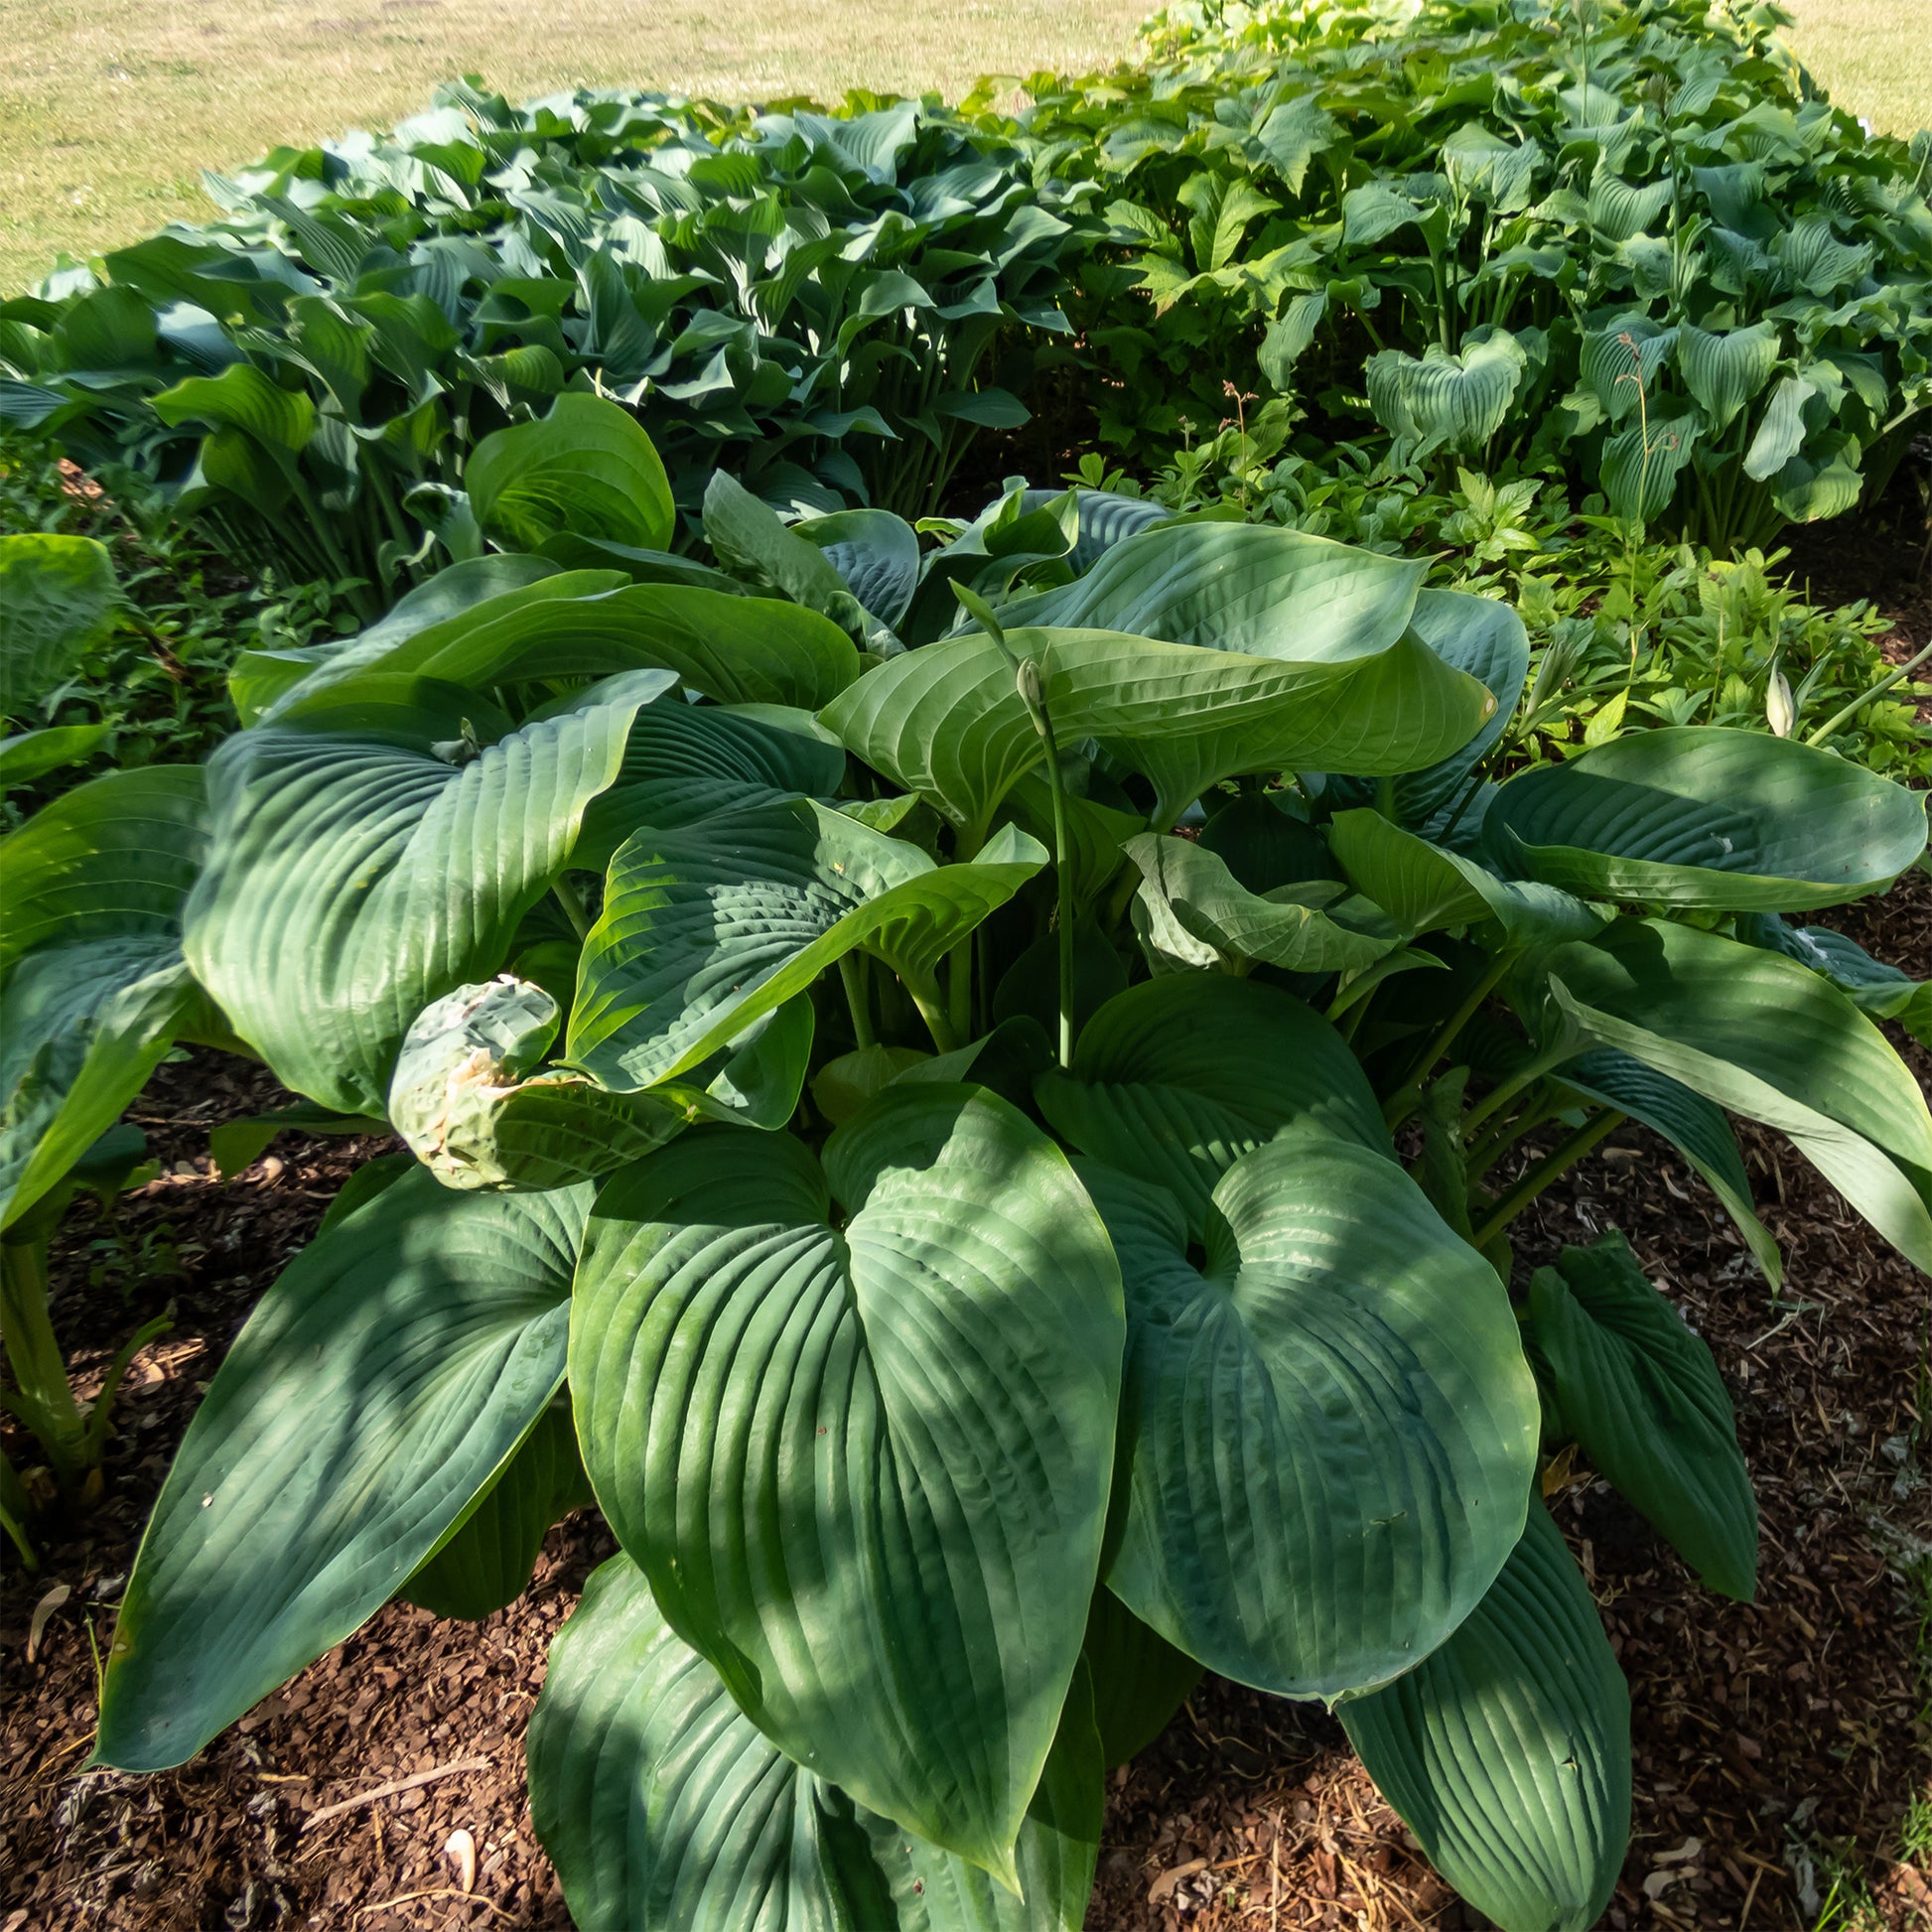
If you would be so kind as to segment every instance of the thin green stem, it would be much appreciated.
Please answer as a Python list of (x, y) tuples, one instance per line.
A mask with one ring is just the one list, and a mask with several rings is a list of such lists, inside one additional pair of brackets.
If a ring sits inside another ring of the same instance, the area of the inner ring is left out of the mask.
[(1534, 1166), (1517, 1182), (1473, 1231), (1469, 1243), (1479, 1250), (1486, 1248), (1508, 1225), (1548, 1187), (1627, 1118), (1616, 1110), (1605, 1110), (1581, 1126)]
[(1035, 724), (1044, 742), (1052, 808), (1057, 906), (1058, 994), (1058, 1062), (1063, 1068), (1071, 1065), (1074, 999), (1074, 910), (1072, 874), (1066, 860), (1069, 847), (1063, 781), (1053, 730), (1043, 705), (1035, 708)]
[(564, 875), (559, 875), (552, 888), (553, 895), (580, 941), (587, 940), (593, 924), (579, 889)]
[(32, 1512), (31, 1500), (13, 1464), (4, 1454), (0, 1452), (0, 1528), (14, 1543), (24, 1569), (31, 1573), (39, 1569), (38, 1559), (27, 1533), (26, 1524)]
[(1448, 1020), (1429, 1040), (1413, 1064), (1406, 1079), (1384, 1105), (1385, 1117), (1392, 1128), (1401, 1124), (1419, 1103), (1422, 1084), (1518, 957), (1520, 949), (1508, 949), (1500, 953)]
[(863, 1049), (876, 1044), (876, 1036), (872, 1022), (864, 956), (849, 952), (840, 959), (839, 968), (853, 1024), (856, 1045)]
[(902, 978), (901, 983), (920, 1014), (939, 1052), (945, 1053), (955, 1051), (962, 1042), (952, 1027), (935, 985), (922, 987)]
[(85, 1425), (71, 1390), (51, 1319), (46, 1269), (47, 1251), (44, 1240), (0, 1241), (0, 1339), (17, 1388), (12, 1406), (37, 1440), (64, 1488), (74, 1485), (85, 1472)]
[(1932, 656), (1932, 643), (1928, 645), (1874, 683), (1845, 706), (1809, 736), (1805, 742), (1813, 747), (1822, 745), (1851, 720), (1865, 706), (1880, 697)]
[(1463, 1123), (1465, 1136), (1508, 1103), (1527, 1087), (1542, 1077), (1569, 1055), (1569, 1049), (1550, 1049), (1535, 1056), (1515, 1073), (1502, 1082), (1473, 1107)]

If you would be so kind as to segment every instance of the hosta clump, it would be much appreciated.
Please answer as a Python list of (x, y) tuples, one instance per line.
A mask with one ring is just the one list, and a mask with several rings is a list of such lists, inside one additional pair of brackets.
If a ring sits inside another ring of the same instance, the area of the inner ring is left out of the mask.
[[(1423, 565), (1274, 529), (1134, 515), (1103, 494), (1012, 492), (936, 553), (888, 520), (788, 528), (719, 484), (707, 513), (738, 586), (607, 582), (497, 554), (450, 571), (356, 642), (239, 668), (246, 728), (209, 763), (207, 865), (178, 917), (186, 966), (236, 1034), (317, 1106), (391, 1119), (420, 1159), (372, 1167), (266, 1296), (208, 1389), (154, 1512), (109, 1651), (97, 1755), (128, 1770), (175, 1765), (395, 1594), (471, 1616), (514, 1597), (545, 1528), (588, 1487), (621, 1543), (560, 1637), (528, 1736), (533, 1815), (584, 1926), (1078, 1927), (1094, 1873), (1103, 1770), (1158, 1732), (1204, 1665), (1266, 1692), (1332, 1703), (1376, 1778), (1448, 1877), (1512, 1932), (1591, 1925), (1619, 1872), (1629, 1814), (1628, 1698), (1583, 1580), (1537, 1495), (1539, 1446), (1575, 1441), (1719, 1591), (1752, 1593), (1756, 1517), (1722, 1379), (1619, 1236), (1518, 1271), (1508, 1230), (1537, 1191), (1627, 1118), (1675, 1142), (1777, 1280), (1726, 1112), (1782, 1131), (1915, 1263), (1932, 1265), (1932, 1117), (1860, 1001), (1917, 1016), (1877, 964), (1786, 917), (1884, 888), (1925, 846), (1922, 803), (1821, 750), (1719, 730), (1660, 731), (1503, 781), (1528, 651), (1502, 605), (1419, 589)], [(94, 890), (77, 851), (63, 904)]]
[(1398, 461), (1562, 467), (1577, 501), (1599, 490), (1617, 517), (1667, 526), (1723, 552), (1767, 541), (1784, 523), (1837, 515), (1886, 483), (1927, 403), (1925, 339), (1932, 218), (1925, 192), (1932, 137), (1874, 138), (1825, 100), (1774, 35), (1775, 11), (1596, 0), (1571, 6), (1431, 0), (1419, 8), (1270, 8), (1159, 20), (1148, 65), (1039, 87), (1021, 123), (1041, 167), (1098, 187), (1110, 229), (1069, 307), (1098, 373), (1100, 430), (1144, 461), (1149, 443), (1172, 448), (1280, 395), (1334, 439), (1384, 431)]
[[(974, 432), (1028, 418), (991, 354), (997, 338), (1066, 330), (1055, 304), (1085, 192), (1034, 180), (1011, 143), (928, 102), (857, 96), (838, 112), (729, 110), (660, 95), (588, 89), (521, 108), (460, 83), (388, 138), (277, 151), (234, 181), (210, 182), (226, 212), (204, 228), (178, 225), (0, 307), (0, 418), (47, 436), (90, 467), (122, 462), (160, 480), (235, 553), (271, 561), (296, 578), (366, 579), (371, 615), (430, 572), (432, 526), (463, 556), (474, 533), (447, 501), (473, 444), (497, 427), (543, 413), (567, 387), (619, 396), (645, 422), (690, 505), (721, 462), (773, 501), (825, 510), (872, 502), (918, 515), (932, 510)], [(592, 519), (579, 534), (624, 537)]]

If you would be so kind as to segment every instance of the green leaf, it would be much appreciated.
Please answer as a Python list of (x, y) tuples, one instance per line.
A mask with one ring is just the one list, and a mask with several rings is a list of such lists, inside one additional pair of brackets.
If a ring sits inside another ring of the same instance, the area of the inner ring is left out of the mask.
[(1237, 883), (1224, 861), (1190, 840), (1142, 835), (1128, 842), (1125, 853), (1144, 876), (1135, 903), (1135, 924), (1159, 971), (1239, 966), (1257, 960), (1288, 971), (1320, 974), (1361, 969), (1400, 943), (1400, 934), (1378, 906), (1331, 882), (1313, 882), (1254, 895)]
[(1121, 1258), (1129, 1326), (1122, 1428), (1128, 1454), (1126, 1524), (1107, 1584), (1138, 1616), (1216, 1673), (1279, 1695), (1326, 1700), (1394, 1678), (1446, 1639), (1482, 1598), (1520, 1534), (1536, 1447), (1537, 1399), (1506, 1293), (1487, 1262), (1452, 1234), (1390, 1157), (1306, 1127), (1241, 1156), (1215, 1185), (1198, 1265), (1173, 1196), (1095, 1166), (1081, 1170)]
[[(25, 719), (31, 705), (71, 673), (85, 651), (106, 633), (120, 593), (106, 549), (90, 538), (56, 534), (27, 533), (0, 536), (0, 718)], [(21, 782), (32, 773), (7, 771), (6, 782)], [(14, 760), (20, 759), (19, 741), (11, 741)]]
[(1095, 1717), (1107, 1769), (1129, 1762), (1161, 1734), (1191, 1694), (1203, 1674), (1201, 1665), (1134, 1615), (1116, 1594), (1103, 1587), (1094, 1593), (1083, 1651), (1093, 1688)]
[(669, 547), (676, 513), (665, 472), (651, 441), (627, 410), (600, 396), (568, 392), (558, 395), (545, 419), (514, 424), (483, 438), (471, 453), (463, 476), (473, 510), (483, 531), (506, 549), (533, 551), (559, 531), (660, 551)]
[(633, 722), (618, 779), (588, 807), (572, 860), (573, 869), (603, 872), (626, 837), (643, 827), (666, 832), (727, 812), (807, 794), (829, 801), (845, 779), (846, 756), (837, 742), (779, 726), (760, 717), (718, 706), (657, 704), (646, 707)]
[(346, 1115), (303, 1101), (257, 1114), (229, 1117), (208, 1129), (208, 1154), (220, 1178), (231, 1179), (250, 1168), (279, 1134), (289, 1130), (317, 1136), (366, 1135), (385, 1136), (390, 1130), (387, 1121), (363, 1115)]
[(1663, 422), (1640, 420), (1604, 441), (1600, 483), (1613, 513), (1627, 520), (1646, 523), (1660, 517), (1672, 501), (1679, 476), (1689, 464), (1703, 429), (1700, 417), (1688, 413)]
[[(491, 600), (562, 575), (555, 564), (537, 557), (490, 555), (451, 565), (398, 600), (379, 622), (350, 639), (332, 639), (322, 644), (238, 652), (229, 673), (228, 691), (243, 727), (259, 721), (283, 695), (323, 668), (371, 660), (413, 636)], [(616, 579), (609, 574), (592, 582), (608, 588)], [(564, 595), (589, 587), (579, 578)], [(554, 589), (536, 593), (539, 597), (559, 594)]]
[(1760, 733), (1711, 727), (1681, 727), (1631, 733), (1566, 761), (1526, 771), (1499, 789), (1483, 822), (1483, 844), (1498, 870), (1588, 896), (1715, 910), (1788, 910), (1834, 904), (1882, 890), (1917, 859), (1927, 843), (1923, 798), (1827, 751)]
[(1623, 918), (1592, 942), (1560, 946), (1541, 959), (1527, 981), (1539, 1036), (1619, 1048), (1722, 1107), (1784, 1132), (1856, 1208), (1921, 1269), (1932, 1270), (1932, 1117), (1913, 1077), (1869, 1021), (1838, 990), (1793, 960), (1672, 922)]
[(896, 631), (910, 605), (918, 581), (920, 558), (917, 534), (903, 519), (880, 508), (860, 508), (807, 519), (794, 526), (797, 534), (819, 548), (866, 611), (880, 623)]
[(342, 1111), (382, 1113), (396, 1048), (424, 1005), (500, 967), (520, 919), (564, 868), (587, 803), (616, 778), (634, 714), (672, 682), (666, 672), (647, 672), (593, 687), (562, 714), (533, 722), (465, 759), (465, 724), (487, 711), (483, 701), (441, 686), (407, 685), (418, 707), (379, 736), (348, 728), (333, 710), (254, 728), (224, 742), (208, 765), (213, 831), (208, 866), (187, 910), (186, 951), (197, 976), (286, 1084)]
[(1621, 1869), (1630, 1830), (1629, 1695), (1587, 1589), (1546, 1508), (1533, 1500), (1521, 1541), (1485, 1599), (1444, 1645), (1413, 1671), (1383, 1691), (1345, 1702), (1337, 1713), (1377, 1786), (1410, 1827), (1433, 1863), (1467, 1900), (1507, 1932), (1587, 1932), (1597, 1924)]
[(1367, 364), (1367, 383), (1377, 419), (1395, 436), (1411, 440), (1426, 452), (1446, 448), (1471, 454), (1480, 453), (1507, 418), (1527, 365), (1527, 353), (1511, 334), (1498, 330), (1480, 343), (1469, 342), (1459, 354), (1452, 354), (1440, 344), (1431, 344), (1420, 360), (1397, 349), (1381, 349)]
[(853, 950), (863, 948), (893, 968), (923, 1001), (937, 999), (937, 969), (943, 956), (1041, 868), (1045, 849), (1014, 828), (1004, 828), (973, 863), (939, 867), (923, 852), (808, 799), (751, 807), (670, 833), (639, 832), (618, 853), (608, 877), (605, 906), (587, 942), (570, 1027), (568, 1059), (613, 1088), (652, 1087), (687, 1070)]
[(1585, 936), (1602, 926), (1605, 916), (1563, 890), (1533, 882), (1518, 883), (1498, 878), (1485, 867), (1406, 831), (1369, 808), (1338, 811), (1328, 824), (1328, 846), (1352, 886), (1389, 915), (1405, 937), (1453, 926), (1493, 924), (1504, 944), (1511, 946)]
[(1728, 1397), (1710, 1350), (1645, 1277), (1623, 1234), (1613, 1231), (1587, 1248), (1561, 1249), (1556, 1267), (1535, 1270), (1529, 1296), (1529, 1327), (1547, 1367), (1566, 1424), (1594, 1467), (1665, 1536), (1711, 1588), (1743, 1602), (1754, 1599), (1758, 1543), (1756, 1508)]
[(1036, 1081), (1035, 1098), (1046, 1123), (1080, 1152), (1173, 1194), (1196, 1233), (1207, 1223), (1213, 1189), (1238, 1159), (1291, 1129), (1311, 1126), (1384, 1154), (1389, 1146), (1379, 1104), (1352, 1052), (1333, 1028), (1294, 996), (1257, 982), (1182, 973), (1144, 982), (1110, 1000), (1082, 1030), (1069, 1070), (1048, 1069)]
[(1587, 1052), (1558, 1068), (1553, 1076), (1583, 1095), (1625, 1114), (1671, 1141), (1705, 1179), (1730, 1215), (1771, 1287), (1777, 1289), (1783, 1281), (1782, 1259), (1775, 1240), (1756, 1213), (1750, 1181), (1732, 1128), (1721, 1109), (1683, 1084), (1622, 1052), (1605, 1048)]
[[(825, 1173), (797, 1139), (698, 1129), (605, 1186), (574, 1297), (571, 1378), (587, 1464), (605, 1515), (648, 1578), (667, 1620), (723, 1674), (740, 1706), (787, 1753), (905, 1828), (1014, 1882), (1013, 1851), (1076, 1662), (1099, 1556), (1112, 1450), (1122, 1329), (1119, 1278), (1102, 1226), (1059, 1152), (1014, 1108), (982, 1090), (923, 1083), (891, 1087), (827, 1143)], [(833, 1195), (847, 1215), (836, 1231), (828, 1220)]]
[(1676, 356), (1686, 387), (1705, 413), (1711, 436), (1721, 437), (1743, 408), (1759, 394), (1775, 370), (1780, 354), (1780, 330), (1774, 322), (1764, 321), (1713, 335), (1687, 323), (1678, 330)]
[(480, 691), (523, 682), (605, 676), (644, 668), (666, 669), (720, 704), (761, 703), (810, 709), (828, 702), (859, 676), (860, 658), (853, 640), (823, 616), (793, 604), (672, 584), (619, 584), (613, 572), (567, 572), (480, 604), (400, 638), (380, 624), (332, 655), (270, 707), (265, 718), (274, 723), (300, 704), (326, 699), (331, 689), (379, 673), (404, 673)]
[(120, 1116), (201, 1003), (182, 961), (179, 920), (206, 843), (201, 770), (189, 767), (152, 767), (108, 774), (68, 791), (0, 844), (0, 1226), (13, 1224), (65, 1176), (70, 1166)]
[(531, 1812), (536, 1833), (557, 1868), (574, 1920), (590, 1932), (662, 1925), (695, 1932), (1079, 1932), (1095, 1866), (1101, 1818), (1099, 1750), (1089, 1708), (1077, 1681), (1020, 1835), (1017, 1860), (1025, 1904), (973, 1867), (862, 1811), (833, 1785), (785, 1757), (738, 1711), (718, 1674), (669, 1628), (636, 1565), (621, 1554), (593, 1573), (578, 1607), (556, 1640), (528, 1736)]
[[(1305, 662), (1258, 658), (1107, 632), (1007, 630), (1009, 648), (1039, 666), (1045, 706), (1063, 743), (1088, 735), (1153, 781), (1159, 796), (1150, 824), (1167, 830), (1191, 800), (1226, 776), (1288, 768), (1348, 769), (1372, 773), (1426, 767), (1465, 744), (1494, 707), (1492, 696), (1408, 632), (1364, 653)], [(989, 636), (975, 632), (908, 652), (874, 670), (821, 714), (848, 749), (904, 789), (919, 791), (975, 843), (1016, 781), (1038, 765), (1044, 754), (1005, 654)]]
[(1876, 1019), (1894, 1020), (1923, 1044), (1932, 1045), (1932, 983), (1917, 981), (1898, 968), (1876, 960), (1846, 935), (1824, 925), (1794, 927), (1775, 914), (1757, 914), (1738, 920), (1736, 936), (1745, 943), (1767, 947), (1812, 968), (1849, 996), (1862, 1011)]
[(1260, 657), (1337, 662), (1387, 649), (1408, 625), (1427, 566), (1274, 526), (1198, 520), (1175, 523), (1133, 534), (1105, 551), (1091, 569), (1068, 585), (1012, 601), (999, 612), (1006, 629), (1048, 626), (1119, 632)]
[(195, 421), (216, 432), (234, 432), (267, 451), (283, 469), (310, 443), (317, 420), (314, 401), (303, 391), (281, 387), (263, 370), (248, 362), (235, 362), (214, 376), (192, 376), (152, 397), (151, 406), (157, 418), (173, 427)]
[(875, 628), (874, 621), (822, 550), (785, 524), (776, 512), (723, 471), (717, 471), (707, 485), (704, 501), (705, 537), (720, 560), (779, 589), (791, 601), (822, 614), (854, 636), (864, 638)]
[(528, 1435), (434, 1553), (411, 1576), (401, 1591), (408, 1600), (441, 1616), (477, 1622), (514, 1601), (528, 1587), (545, 1535), (567, 1513), (591, 1503), (592, 1496), (577, 1448), (569, 1402), (553, 1401)]
[(1777, 475), (1799, 453), (1804, 441), (1803, 405), (1815, 394), (1812, 384), (1799, 373), (1785, 375), (1775, 387), (1744, 459), (1744, 474), (1754, 481), (1763, 482)]
[(234, 1342), (191, 1424), (146, 1530), (110, 1647), (94, 1761), (133, 1771), (183, 1764), (222, 1727), (353, 1629), (402, 1586), (536, 1424), (564, 1376), (571, 1277), (591, 1190), (527, 1196), (458, 1196), (419, 1173), (397, 1181), (305, 1250), (276, 1280)]
[(92, 756), (112, 736), (113, 727), (105, 722), (44, 729), (0, 738), (0, 789), (27, 783), (53, 770), (77, 763)]

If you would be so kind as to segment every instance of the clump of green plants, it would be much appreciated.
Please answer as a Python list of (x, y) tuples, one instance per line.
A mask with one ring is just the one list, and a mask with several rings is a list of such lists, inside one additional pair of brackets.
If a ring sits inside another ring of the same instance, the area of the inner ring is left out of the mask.
[(974, 432), (1025, 422), (1028, 411), (1002, 379), (1022, 334), (1066, 330), (1055, 303), (1085, 191), (1033, 178), (1020, 151), (928, 102), (856, 95), (837, 113), (798, 104), (759, 113), (644, 93), (586, 90), (520, 108), (466, 82), (441, 89), (436, 108), (386, 137), (277, 153), (215, 189), (226, 214), (204, 228), (174, 227), (0, 308), (0, 413), (93, 467), (114, 463), (154, 481), (225, 553), (299, 581), (342, 582), (367, 621), (434, 571), (466, 542), (445, 501), (474, 445), (493, 429), (541, 415), (566, 388), (613, 396), (649, 427), (688, 509), (721, 464), (774, 503), (820, 511), (874, 503), (915, 515), (934, 508)]
[(1221, 385), (1296, 401), (1324, 442), (1381, 433), (1398, 454), (1439, 468), (1560, 465), (1576, 501), (1600, 490), (1612, 512), (1724, 553), (1769, 545), (1784, 523), (1832, 516), (1884, 487), (1926, 403), (1932, 137), (1875, 139), (1822, 98), (1774, 36), (1789, 19), (1777, 9), (1595, 0), (1515, 8), (1480, 0), (1425, 0), (1425, 5), (1232, 8), (1156, 19), (1146, 63), (1077, 81), (1038, 79), (1021, 125), (1040, 167), (1094, 187), (1109, 230), (1068, 305), (1094, 384), (1100, 437), (1145, 462), (1220, 416)]
[(0, 437), (0, 826), (10, 827), (82, 774), (201, 759), (234, 724), (225, 678), (238, 651), (255, 644), (301, 644), (352, 620), (342, 585), (318, 584), (279, 589), (274, 581), (241, 577), (193, 535), (175, 528), (136, 478), (111, 474), (106, 486), (18, 435)]
[[(1901, 1252), (1932, 1267), (1932, 1114), (1854, 993), (1887, 969), (1789, 919), (1884, 888), (1925, 850), (1923, 801), (1823, 747), (1708, 724), (1639, 732), (1497, 781), (1529, 679), (1529, 637), (1503, 601), (1425, 587), (1425, 561), (1236, 519), (1183, 518), (1106, 489), (1007, 493), (936, 548), (883, 510), (786, 522), (723, 475), (702, 503), (715, 570), (566, 569), (532, 547), (629, 515), (629, 549), (662, 557), (674, 504), (649, 441), (617, 406), (573, 396), (479, 446), (466, 492), (483, 543), (353, 639), (241, 659), (238, 731), (178, 793), (137, 772), (79, 786), (0, 847), (20, 919), (5, 1015), (45, 1014), (42, 1113), (18, 1131), (39, 1175), (65, 1172), (144, 1079), (142, 1054), (211, 1016), (322, 1113), (387, 1120), (416, 1158), (367, 1168), (236, 1338), (185, 1440), (146, 1533), (107, 1657), (96, 1760), (138, 1772), (177, 1764), (395, 1594), (468, 1616), (515, 1598), (547, 1526), (589, 1492), (620, 1540), (557, 1642), (528, 1737), (532, 1816), (583, 1926), (1079, 1927), (1093, 1877), (1105, 1770), (1158, 1733), (1202, 1669), (1336, 1709), (1372, 1774), (1449, 1880), (1510, 1932), (1593, 1925), (1621, 1867), (1629, 1815), (1628, 1695), (1587, 1590), (1537, 1491), (1540, 1447), (1575, 1442), (1722, 1595), (1753, 1593), (1756, 1510), (1716, 1365), (1616, 1234), (1522, 1271), (1510, 1235), (1526, 1204), (1627, 1119), (1680, 1148), (1773, 1285), (1780, 1275), (1725, 1114), (1783, 1132)], [(76, 985), (84, 961), (107, 1005), (34, 1006), (16, 988)], [(131, 913), (123, 854), (173, 854)]]

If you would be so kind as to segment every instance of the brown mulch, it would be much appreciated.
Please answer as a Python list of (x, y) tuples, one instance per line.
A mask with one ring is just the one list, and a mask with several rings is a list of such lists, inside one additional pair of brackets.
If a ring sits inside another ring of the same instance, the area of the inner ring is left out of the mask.
[[(57, 1258), (63, 1339), (86, 1380), (139, 1321), (172, 1307), (175, 1328), (138, 1357), (121, 1405), (105, 1500), (71, 1540), (47, 1546), (41, 1574), (0, 1583), (0, 1932), (237, 1932), (284, 1925), (360, 1932), (471, 1925), (562, 1928), (569, 1923), (524, 1804), (521, 1740), (550, 1640), (610, 1540), (589, 1513), (553, 1531), (529, 1595), (477, 1626), (393, 1604), (180, 1771), (146, 1779), (86, 1769), (97, 1670), (143, 1519), (193, 1406), (255, 1298), (311, 1232), (344, 1174), (384, 1144), (284, 1137), (247, 1173), (224, 1185), (207, 1169), (207, 1126), (279, 1099), (261, 1070), (206, 1054), (162, 1070), (137, 1108), (163, 1172), (122, 1209), (124, 1244), (75, 1210)], [(1746, 1155), (1790, 1271), (1777, 1307), (1703, 1187), (1659, 1141), (1627, 1128), (1521, 1224), (1521, 1265), (1618, 1224), (1715, 1353), (1732, 1394), (1763, 1516), (1762, 1587), (1750, 1607), (1713, 1596), (1587, 1469), (1572, 1469), (1555, 1501), (1632, 1683), (1636, 1758), (1634, 1840), (1608, 1926), (1809, 1932), (1830, 1897), (1835, 1859), (1870, 1882), (1886, 1932), (1932, 1926), (1932, 1883), (1895, 1859), (1899, 1818), (1913, 1795), (1932, 1790), (1932, 1727), (1906, 1569), (1932, 1555), (1932, 1483), (1926, 1483), (1928, 1290), (1785, 1147), (1747, 1131)], [(1450, 1929), (1483, 1923), (1448, 1894), (1322, 1713), (1209, 1681), (1163, 1738), (1113, 1778), (1091, 1928), (1103, 1932)], [(1914, 873), (1884, 904), (1833, 915), (1876, 952), (1932, 976), (1932, 880)], [(444, 1848), (459, 1828), (476, 1841), (476, 1893), (466, 1898)], [(428, 1779), (303, 1828), (310, 1814), (422, 1774)], [(25, 1653), (35, 1607), (65, 1585), (32, 1660)]]

